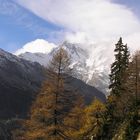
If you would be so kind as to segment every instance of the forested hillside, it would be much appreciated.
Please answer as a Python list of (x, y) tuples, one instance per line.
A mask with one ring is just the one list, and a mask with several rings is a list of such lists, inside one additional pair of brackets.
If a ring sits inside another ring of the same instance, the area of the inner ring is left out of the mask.
[[(55, 52), (54, 52), (53, 56), (45, 70), (45, 74), (47, 78), (44, 80), (40, 90), (34, 99), (31, 105), (26, 118), (19, 118), (18, 116), (12, 119), (6, 120), (2, 120), (0, 123), (0, 138), (4, 140), (137, 140), (140, 134), (140, 52), (138, 51), (132, 56), (130, 53), (128, 46), (123, 44), (121, 37), (115, 45), (114, 53), (115, 59), (111, 66), (110, 78), (109, 95), (106, 101), (103, 94), (96, 89), (89, 86), (85, 86), (84, 83), (74, 79), (73, 76), (73, 70), (70, 66), (71, 62), (70, 57), (65, 49), (61, 47)], [(94, 94), (91, 93), (93, 90)]]

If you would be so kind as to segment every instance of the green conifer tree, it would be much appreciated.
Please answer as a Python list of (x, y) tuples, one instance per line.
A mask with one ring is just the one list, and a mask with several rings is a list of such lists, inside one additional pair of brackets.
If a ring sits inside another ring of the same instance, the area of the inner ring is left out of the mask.
[(115, 95), (120, 95), (120, 94), (123, 89), (123, 84), (124, 80), (123, 82), (124, 78), (123, 80), (124, 75), (129, 63), (129, 55), (130, 57), (129, 51), (127, 45), (123, 45), (122, 39), (121, 37), (116, 45), (115, 45), (116, 47), (114, 51), (115, 53), (115, 60), (111, 66), (110, 82), (110, 84), (109, 88), (111, 89), (111, 93)]

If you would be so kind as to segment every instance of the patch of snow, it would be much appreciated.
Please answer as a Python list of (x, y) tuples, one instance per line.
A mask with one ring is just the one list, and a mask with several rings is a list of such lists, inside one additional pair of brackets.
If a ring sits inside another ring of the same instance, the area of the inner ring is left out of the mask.
[[(84, 49), (83, 44), (74, 43), (70, 43), (66, 41), (60, 46), (61, 47), (63, 47), (68, 53), (71, 57), (71, 66), (69, 67), (73, 68), (74, 74), (74, 76), (82, 80), (88, 84), (94, 86), (104, 92), (107, 92), (109, 82), (109, 78), (108, 76), (110, 64), (112, 63), (112, 55), (110, 55), (110, 50), (108, 53), (107, 49), (108, 45), (107, 43), (106, 46), (98, 46), (98, 44), (87, 44), (87, 48), (91, 48), (91, 50)], [(59, 48), (59, 47), (54, 47), (50, 50), (52, 51), (48, 51), (45, 53), (40, 53), (42, 52), (36, 53), (28, 52), (17, 55), (21, 58), (28, 60), (32, 62), (37, 62), (46, 67), (52, 56)], [(103, 54), (106, 53), (106, 55)], [(109, 57), (106, 56), (108, 55)]]

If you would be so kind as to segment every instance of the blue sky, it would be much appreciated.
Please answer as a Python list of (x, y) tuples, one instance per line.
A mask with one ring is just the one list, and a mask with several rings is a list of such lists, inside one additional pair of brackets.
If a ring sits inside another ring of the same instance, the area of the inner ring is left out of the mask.
[[(32, 41), (38, 38), (46, 39), (47, 40), (51, 42), (57, 43), (63, 40), (63, 36), (61, 32), (65, 31), (66, 26), (61, 26), (64, 24), (58, 24), (55, 22), (50, 21), (52, 20), (46, 20), (40, 16), (37, 16), (37, 14), (33, 14), (34, 12), (25, 8), (27, 7), (17, 2), (19, 0), (0, 0), (0, 48), (10, 52), (14, 52), (28, 42)], [(138, 0), (114, 0), (115, 3), (123, 4), (124, 5), (132, 10), (139, 19), (140, 17), (140, 1)], [(71, 27), (70, 30), (72, 30)]]
[[(25, 43), (29, 42), (38, 38), (47, 39), (51, 41), (58, 41), (53, 39), (56, 39), (54, 38), (50, 38), (49, 33), (54, 31), (61, 30), (61, 28), (40, 18), (24, 8), (17, 4), (13, 1), (7, 0), (0, 0), (0, 48), (1, 48), (7, 51), (13, 52), (19, 48), (21, 48)], [(16, 6), (16, 10), (11, 8), (15, 6)], [(6, 6), (3, 5), (5, 4)]]
[(140, 18), (140, 1), (138, 0), (114, 0), (114, 2), (122, 4), (127, 6), (132, 9), (139, 18)]

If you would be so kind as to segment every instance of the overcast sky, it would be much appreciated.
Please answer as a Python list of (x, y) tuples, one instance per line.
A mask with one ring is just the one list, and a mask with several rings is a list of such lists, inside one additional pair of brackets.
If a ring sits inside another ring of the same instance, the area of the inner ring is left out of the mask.
[(116, 43), (120, 36), (124, 37), (124, 42), (128, 43), (132, 48), (140, 48), (139, 44), (140, 44), (140, 0), (0, 0), (0, 48), (1, 48), (10, 52), (14, 52), (29, 42), (38, 39), (44, 39), (51, 43), (58, 44), (64, 40), (68, 40), (72, 42), (76, 42), (81, 43), (89, 42), (93, 43), (106, 42)]

